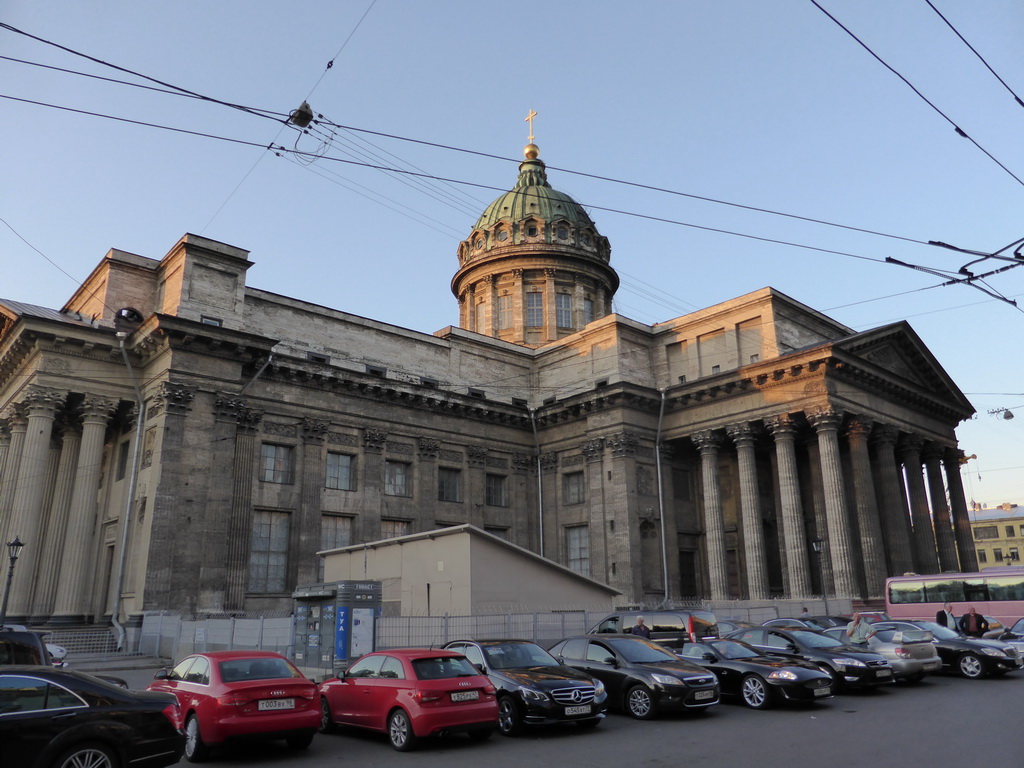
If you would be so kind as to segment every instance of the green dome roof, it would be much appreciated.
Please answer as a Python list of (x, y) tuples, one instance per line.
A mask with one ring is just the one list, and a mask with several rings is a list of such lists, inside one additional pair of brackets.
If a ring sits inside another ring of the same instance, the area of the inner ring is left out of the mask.
[(594, 226), (593, 221), (580, 205), (569, 196), (552, 188), (547, 180), (545, 165), (540, 159), (530, 158), (519, 165), (519, 177), (514, 188), (495, 199), (486, 209), (474, 225), (474, 229), (486, 229), (501, 221), (521, 221), (533, 215), (548, 221), (563, 219), (576, 226)]

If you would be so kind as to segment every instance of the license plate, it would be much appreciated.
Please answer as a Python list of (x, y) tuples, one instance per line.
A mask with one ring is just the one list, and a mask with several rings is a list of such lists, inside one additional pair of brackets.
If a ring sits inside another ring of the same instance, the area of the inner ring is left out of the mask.
[(472, 691), (460, 691), (451, 693), (451, 700), (455, 702), (476, 700), (479, 699), (479, 691), (474, 690)]
[(696, 691), (694, 698), (697, 700), (715, 699), (715, 694), (714, 690), (704, 690), (702, 691)]
[(876, 672), (877, 677), (892, 677), (892, 669), (881, 669)]
[(569, 716), (572, 715), (579, 715), (591, 713), (591, 705), (581, 705), (579, 706), (569, 706), (565, 707), (565, 715)]
[(292, 697), (285, 699), (281, 699), (259, 700), (258, 705), (258, 710), (262, 711), (280, 710), (295, 709), (295, 701)]
[(819, 688), (814, 690), (814, 696), (826, 696), (830, 695), (831, 691), (830, 687), (826, 686), (826, 687)]

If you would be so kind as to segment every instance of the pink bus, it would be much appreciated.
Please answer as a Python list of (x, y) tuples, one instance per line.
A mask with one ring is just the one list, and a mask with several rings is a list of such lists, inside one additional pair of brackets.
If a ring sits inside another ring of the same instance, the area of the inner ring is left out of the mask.
[(933, 620), (946, 601), (952, 604), (954, 614), (960, 617), (972, 604), (981, 615), (996, 618), (1008, 627), (1024, 616), (1024, 567), (1019, 566), (990, 567), (982, 572), (921, 575), (912, 574), (887, 578), (886, 583), (886, 610), (892, 618)]

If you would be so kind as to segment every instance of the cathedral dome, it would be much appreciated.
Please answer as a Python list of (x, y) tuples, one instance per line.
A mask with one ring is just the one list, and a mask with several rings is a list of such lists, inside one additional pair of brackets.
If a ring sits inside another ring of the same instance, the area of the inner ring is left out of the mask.
[(561, 217), (576, 226), (594, 227), (594, 223), (584, 209), (568, 195), (552, 188), (547, 180), (545, 163), (537, 158), (529, 158), (519, 165), (519, 177), (514, 188), (495, 199), (485, 210), (476, 223), (473, 229), (487, 229), (502, 220), (521, 221), (532, 215), (551, 221)]

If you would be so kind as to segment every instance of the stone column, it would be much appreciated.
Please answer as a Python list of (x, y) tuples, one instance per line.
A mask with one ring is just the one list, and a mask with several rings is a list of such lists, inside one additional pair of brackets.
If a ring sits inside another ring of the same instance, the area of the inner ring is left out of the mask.
[(899, 428), (889, 424), (875, 424), (871, 438), (875, 449), (877, 477), (882, 529), (885, 542), (888, 567), (888, 575), (901, 575), (914, 570), (908, 511), (902, 487), (898, 463), (895, 456), (895, 449), (899, 436)]
[(963, 452), (954, 448), (947, 448), (943, 459), (946, 473), (946, 480), (949, 493), (954, 534), (961, 570), (968, 572), (978, 571), (977, 555), (961, 477), (961, 463)]
[(842, 421), (842, 414), (829, 405), (806, 412), (808, 420), (817, 431), (828, 534), (828, 544), (837, 596), (850, 597), (856, 596), (857, 592), (847, 505), (840, 456), (838, 431)]
[(757, 475), (755, 449), (755, 431), (749, 423), (726, 427), (729, 437), (735, 442), (738, 456), (740, 495), (744, 549), (744, 561), (747, 578), (748, 598), (754, 600), (768, 599), (769, 595), (764, 535)]
[(544, 298), (545, 330), (547, 340), (550, 341), (557, 339), (558, 335), (556, 296), (556, 269), (545, 269)]
[(699, 450), (703, 487), (705, 535), (711, 595), (711, 600), (724, 600), (729, 598), (729, 594), (724, 525), (724, 519), (718, 481), (718, 451), (721, 440), (713, 431), (707, 430), (692, 435), (691, 439)]
[(919, 435), (906, 435), (900, 442), (898, 448), (901, 460), (904, 466), (914, 535), (912, 540), (916, 570), (920, 573), (930, 574), (940, 572), (935, 542), (935, 537), (924, 483), (921, 453), (924, 441)]
[(886, 572), (885, 553), (875, 487), (872, 473), (868, 442), (873, 423), (869, 417), (858, 416), (851, 419), (847, 427), (847, 432), (853, 476), (853, 486), (866, 585), (866, 596), (875, 597), (883, 595)]
[(116, 401), (87, 395), (82, 406), (82, 431), (69, 507), (65, 537), (72, 545), (65, 547), (58, 575), (54, 607), (50, 624), (73, 624), (82, 622), (88, 612), (88, 603), (83, 586), (87, 580), (87, 574), (93, 567), (93, 538), (97, 509), (97, 496), (101, 475), (104, 438), (108, 420), (116, 408)]
[[(10, 424), (8, 419), (0, 416), (0, 497), (2, 497), (5, 480), (5, 469), (9, 452), (11, 440)], [(0, 519), (0, 532), (4, 530), (2, 517)]]
[(941, 571), (960, 571), (955, 539), (950, 516), (950, 509), (946, 499), (946, 488), (943, 480), (942, 463), (945, 446), (931, 441), (925, 447), (923, 454), (927, 476), (930, 501), (939, 562)]
[[(60, 452), (54, 494), (48, 519), (45, 546), (32, 608), (32, 622), (36, 623), (49, 618), (53, 612), (61, 564), (64, 559), (64, 551), (68, 518), (78, 462), (81, 439), (81, 432), (76, 426), (68, 425), (63, 430), (63, 440)], [(73, 542), (71, 546), (77, 546), (78, 542)]]
[(24, 406), (20, 403), (12, 406), (7, 415), (7, 421), (10, 434), (10, 441), (3, 475), (0, 479), (0, 535), (0, 545), (12, 540), (18, 534), (11, 531), (14, 497), (28, 423)]
[(796, 427), (789, 413), (766, 419), (766, 424), (774, 439), (777, 464), (781, 508), (782, 538), (786, 554), (787, 582), (787, 593), (794, 598), (811, 597), (811, 586), (808, 561), (808, 550), (803, 519), (795, 446)]
[(289, 583), (289, 587), (298, 584), (314, 583), (318, 581), (318, 563), (316, 553), (320, 549), (322, 521), (321, 502), (325, 473), (323, 452), (324, 438), (330, 426), (329, 421), (305, 417), (299, 430), (302, 438), (302, 467), (300, 497), (300, 504), (295, 525), (291, 526), (291, 537), (293, 557), (289, 558), (293, 578)]
[(40, 526), (43, 499), (45, 495), (51, 435), (57, 409), (64, 400), (65, 392), (33, 385), (27, 389), (22, 401), (27, 411), (28, 420), (24, 446), (14, 493), (12, 520), (7, 533), (18, 536), (26, 545), (18, 562), (13, 579), (7, 618), (13, 623), (28, 617), (35, 583), (34, 576), (43, 551), (43, 532)]
[(226, 608), (230, 611), (244, 611), (248, 580), (249, 549), (252, 533), (254, 467), (257, 461), (256, 436), (263, 413), (244, 406), (240, 400), (236, 409), (237, 423), (231, 480), (233, 490), (228, 525)]

